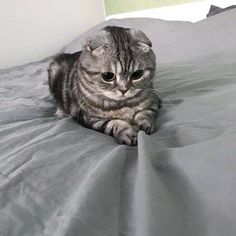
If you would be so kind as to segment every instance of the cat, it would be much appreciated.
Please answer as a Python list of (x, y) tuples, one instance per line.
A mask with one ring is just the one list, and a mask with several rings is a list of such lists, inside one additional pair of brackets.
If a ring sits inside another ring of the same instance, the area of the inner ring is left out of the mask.
[(155, 125), (155, 121), (160, 107), (161, 101), (153, 88), (152, 81), (155, 74), (156, 64), (156, 57), (152, 49), (152, 43), (144, 33), (138, 30), (114, 26), (108, 26), (100, 30), (96, 35), (89, 37), (82, 50), (73, 54), (59, 54), (51, 63), (48, 70), (48, 79), (50, 91), (56, 101), (57, 107), (57, 117), (71, 116), (79, 123), (84, 126), (114, 137), (120, 144), (133, 145), (137, 145), (137, 135), (139, 130), (143, 130), (148, 134), (154, 133), (156, 129)]

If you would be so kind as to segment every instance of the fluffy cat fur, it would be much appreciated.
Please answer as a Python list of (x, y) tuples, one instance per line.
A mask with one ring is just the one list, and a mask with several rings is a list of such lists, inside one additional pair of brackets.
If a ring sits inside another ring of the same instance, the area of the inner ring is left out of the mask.
[(95, 35), (88, 39), (82, 50), (73, 54), (62, 54), (57, 56), (50, 65), (48, 72), (49, 74), (49, 85), (50, 91), (56, 101), (57, 107), (56, 115), (60, 117), (67, 116), (72, 116), (76, 121), (84, 126), (98, 131), (114, 137), (120, 144), (137, 145), (137, 135), (139, 130), (143, 130), (148, 134), (155, 132), (155, 121), (160, 104), (160, 100), (153, 89), (152, 80), (154, 76), (156, 65), (156, 58), (152, 48), (151, 42), (143, 32), (131, 29), (113, 26), (107, 26)]

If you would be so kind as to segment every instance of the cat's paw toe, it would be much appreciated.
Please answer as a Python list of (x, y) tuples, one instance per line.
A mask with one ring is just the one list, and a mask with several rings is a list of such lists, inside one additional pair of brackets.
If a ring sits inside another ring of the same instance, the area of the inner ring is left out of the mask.
[(144, 121), (140, 122), (139, 127), (139, 129), (145, 131), (145, 133), (149, 135), (155, 132), (155, 125), (151, 122), (147, 120), (142, 120)]
[(125, 144), (131, 146), (136, 146), (137, 144), (137, 132), (135, 130), (131, 129), (128, 129), (121, 132), (121, 133), (118, 138), (117, 136), (117, 141), (121, 144)]
[(63, 110), (62, 110), (59, 108), (57, 108), (57, 112), (56, 110), (55, 114), (58, 118), (62, 118), (66, 117), (66, 115)]

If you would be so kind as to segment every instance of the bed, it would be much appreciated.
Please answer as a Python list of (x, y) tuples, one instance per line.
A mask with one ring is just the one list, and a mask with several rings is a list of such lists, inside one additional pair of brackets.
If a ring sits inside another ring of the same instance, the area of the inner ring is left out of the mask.
[(232, 10), (195, 23), (167, 21), (142, 18), (117, 20), (113, 19), (99, 24), (64, 47), (62, 51), (71, 53), (80, 49), (82, 43), (87, 36), (106, 25), (116, 25), (141, 29), (151, 38), (158, 61), (158, 67), (155, 79), (155, 87), (162, 96), (163, 103), (157, 123), (158, 131), (150, 137), (141, 131), (138, 135), (138, 147), (132, 147), (117, 144), (111, 137), (83, 127), (77, 124), (70, 118), (59, 119), (54, 116), (55, 104), (48, 90), (47, 71), (51, 58), (21, 66), (0, 70), (0, 236), (171, 236), (236, 236), (236, 62), (236, 10)]

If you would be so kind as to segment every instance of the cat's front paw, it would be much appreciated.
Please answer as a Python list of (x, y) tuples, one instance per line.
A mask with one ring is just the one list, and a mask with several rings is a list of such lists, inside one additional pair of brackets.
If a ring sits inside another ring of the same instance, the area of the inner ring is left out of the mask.
[(116, 137), (117, 141), (121, 144), (125, 144), (131, 146), (136, 146), (137, 144), (137, 138), (138, 132), (133, 128), (128, 128), (120, 132), (118, 136)]
[(144, 120), (140, 120), (138, 123), (138, 126), (139, 130), (143, 130), (145, 133), (149, 135), (155, 132), (156, 129), (154, 123), (151, 121), (146, 119), (142, 119)]
[(106, 123), (104, 132), (109, 135), (113, 136), (118, 142), (118, 143), (133, 146), (137, 145), (137, 140), (138, 130), (135, 128), (129, 123), (123, 120), (115, 119), (116, 120), (111, 120)]

